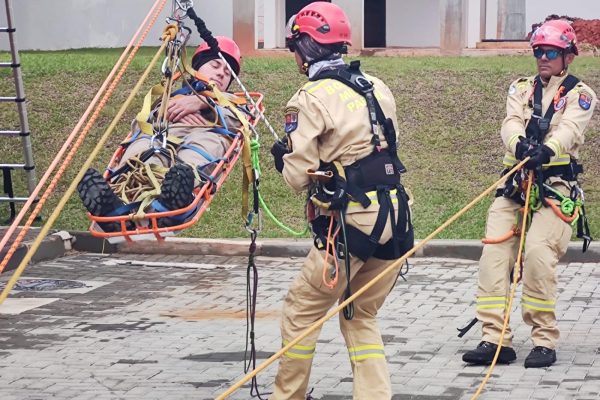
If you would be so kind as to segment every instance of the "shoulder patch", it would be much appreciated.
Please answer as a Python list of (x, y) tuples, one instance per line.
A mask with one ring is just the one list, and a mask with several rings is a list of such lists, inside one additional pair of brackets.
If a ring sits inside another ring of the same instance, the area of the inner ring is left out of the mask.
[(508, 90), (508, 96), (513, 95), (517, 93), (518, 92), (524, 92), (531, 88), (533, 84), (533, 81), (529, 78), (519, 78), (511, 84)]
[(584, 90), (581, 90), (579, 94), (579, 98), (578, 102), (580, 107), (584, 110), (589, 110), (591, 106), (592, 101), (592, 97), (589, 93)]
[(285, 134), (289, 134), (298, 128), (298, 115), (299, 109), (296, 107), (286, 107), (285, 111), (285, 120), (284, 131), (287, 133)]

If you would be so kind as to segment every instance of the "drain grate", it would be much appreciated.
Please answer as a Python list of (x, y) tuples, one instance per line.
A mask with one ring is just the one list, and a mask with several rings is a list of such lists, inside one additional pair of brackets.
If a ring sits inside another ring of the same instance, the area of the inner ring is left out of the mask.
[(68, 289), (76, 289), (80, 288), (87, 287), (85, 283), (78, 281), (55, 279), (21, 279), (14, 285), (14, 290), (21, 291), (48, 291)]

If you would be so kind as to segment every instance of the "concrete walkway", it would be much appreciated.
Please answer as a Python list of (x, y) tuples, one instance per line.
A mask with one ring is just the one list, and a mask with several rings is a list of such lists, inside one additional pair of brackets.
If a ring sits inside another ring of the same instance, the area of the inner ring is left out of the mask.
[[(0, 399), (212, 399), (242, 377), (244, 352), (246, 257), (239, 257), (70, 253), (66, 257), (29, 266), (20, 282), (21, 291), (14, 292), (0, 308)], [(415, 258), (406, 282), (399, 281), (379, 315), (392, 377), (394, 399), (470, 399), (486, 372), (485, 368), (466, 366), (460, 358), (463, 352), (476, 346), (479, 341), (478, 325), (462, 339), (456, 337), (456, 328), (464, 326), (473, 317), (477, 267), (473, 261), (457, 259)], [(557, 364), (547, 369), (523, 369), (522, 362), (532, 346), (528, 338), (529, 328), (522, 323), (517, 306), (512, 323), (518, 360), (514, 365), (496, 367), (482, 399), (597, 399), (600, 395), (600, 263), (571, 263), (560, 267), (560, 292), (557, 314), (562, 335)], [(256, 329), (259, 362), (279, 349), (279, 312), (287, 287), (301, 266), (301, 258), (258, 257), (259, 289)], [(351, 399), (352, 383), (347, 353), (335, 320), (324, 325), (318, 345), (311, 381), (314, 398), (325, 400)], [(261, 390), (268, 390), (276, 369), (272, 365), (257, 377)], [(241, 388), (230, 399), (251, 399), (248, 388)], [(5, 273), (0, 279), (0, 285), (8, 279)]]

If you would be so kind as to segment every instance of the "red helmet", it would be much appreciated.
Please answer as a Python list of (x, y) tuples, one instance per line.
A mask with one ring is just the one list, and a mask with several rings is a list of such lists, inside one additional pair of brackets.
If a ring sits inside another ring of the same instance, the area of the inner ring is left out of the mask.
[(531, 48), (542, 45), (547, 45), (570, 51), (576, 55), (579, 53), (576, 45), (577, 41), (575, 30), (568, 21), (560, 19), (548, 21), (541, 25), (533, 34), (530, 41)]
[(349, 21), (345, 13), (338, 5), (322, 1), (318, 1), (309, 4), (299, 11), (295, 16), (288, 32), (287, 39), (292, 39), (301, 33), (305, 33), (318, 43), (323, 44), (336, 44), (341, 43), (351, 45), (351, 29)]
[[(224, 56), (235, 73), (239, 75), (241, 60), (241, 53), (237, 44), (230, 38), (223, 36), (215, 36), (220, 48), (221, 52)], [(218, 58), (216, 54), (212, 52), (212, 50), (205, 41), (196, 50), (192, 58), (192, 65), (194, 69), (198, 69), (202, 65), (208, 61), (213, 59)]]

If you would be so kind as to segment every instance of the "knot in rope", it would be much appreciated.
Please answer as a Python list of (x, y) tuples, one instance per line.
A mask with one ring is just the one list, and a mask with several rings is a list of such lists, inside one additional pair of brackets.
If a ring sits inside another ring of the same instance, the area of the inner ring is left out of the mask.
[(539, 187), (536, 185), (532, 185), (530, 191), (531, 189), (530, 200), (530, 208), (532, 211), (536, 211), (540, 209), (542, 207), (542, 203), (540, 198)]
[(576, 203), (572, 199), (565, 197), (561, 200), (561, 202), (560, 207), (562, 212), (567, 215), (572, 215), (575, 209)]
[(164, 28), (163, 33), (161, 36), (161, 40), (165, 41), (166, 40), (172, 41), (173, 40), (177, 37), (177, 34), (179, 29), (177, 25), (175, 24), (169, 24)]

